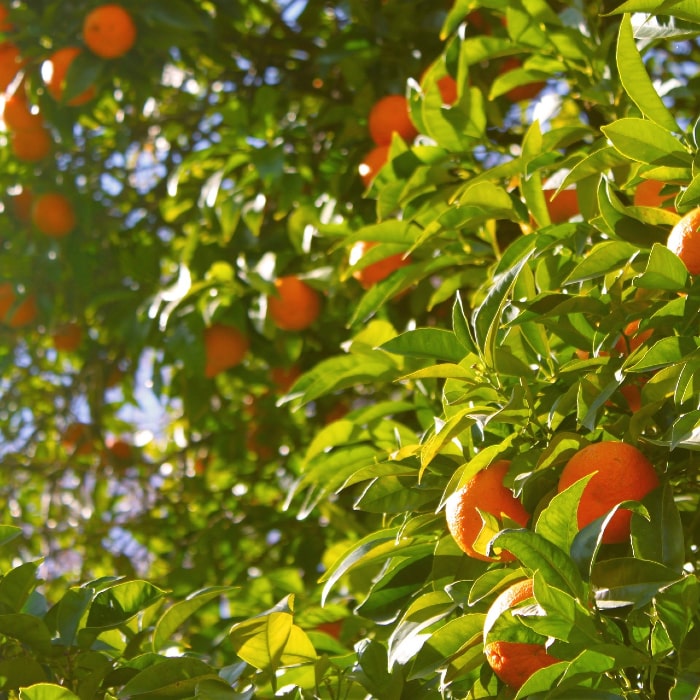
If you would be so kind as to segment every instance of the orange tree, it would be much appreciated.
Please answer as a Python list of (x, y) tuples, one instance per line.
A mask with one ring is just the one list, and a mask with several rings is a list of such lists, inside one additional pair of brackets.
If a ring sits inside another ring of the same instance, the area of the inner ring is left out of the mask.
[[(0, 346), (3, 516), (0, 534), (0, 695), (25, 698), (329, 698), (696, 697), (700, 681), (698, 553), (699, 312), (691, 225), (680, 258), (669, 232), (700, 203), (695, 161), (698, 148), (696, 72), (700, 15), (693, 3), (615, 2), (567, 3), (539, 0), (380, 1), (128, 0), (118, 3), (13, 0), (0, 4), (4, 99), (26, 102), (29, 128), (9, 123), (0, 148), (2, 317)], [(497, 463), (499, 498), (484, 495), (446, 519), (445, 504)], [(403, 107), (381, 112), (389, 149), (362, 169), (377, 142), (367, 122), (379, 102)], [(211, 371), (211, 328), (236, 339), (230, 356), (222, 343)], [(527, 593), (503, 604), (500, 594), (516, 585)], [(39, 205), (59, 194), (69, 213)], [(76, 342), (54, 341), (66, 327), (77, 329)], [(651, 181), (658, 200), (634, 195)], [(389, 269), (371, 284), (362, 270)], [(102, 17), (96, 42), (87, 17)], [(499, 505), (518, 500), (517, 519)], [(40, 221), (59, 222), (46, 236)], [(279, 280), (296, 280), (290, 296)]]

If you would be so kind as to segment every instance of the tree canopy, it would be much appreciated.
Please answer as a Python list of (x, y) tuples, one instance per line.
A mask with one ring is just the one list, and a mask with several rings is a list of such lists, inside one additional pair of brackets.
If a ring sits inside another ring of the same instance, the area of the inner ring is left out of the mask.
[[(117, 6), (90, 0), (8, 0), (0, 4), (0, 89), (4, 90), (0, 158), (0, 455), (0, 697), (46, 700), (133, 698), (428, 698), (698, 698), (700, 683), (699, 481), (700, 371), (700, 181), (697, 173), (700, 10), (695, 2), (496, 0), (121, 0)], [(503, 460), (497, 484), (470, 506), (477, 526), (466, 550), (446, 518), (446, 504)], [(603, 456), (570, 485), (561, 474), (592, 444)], [(517, 682), (503, 670), (515, 648), (528, 661)], [(616, 462), (618, 442), (635, 448), (629, 462)], [(517, 582), (522, 599), (498, 597)], [(588, 484), (604, 483), (593, 508)], [(519, 510), (500, 510), (509, 497)]]

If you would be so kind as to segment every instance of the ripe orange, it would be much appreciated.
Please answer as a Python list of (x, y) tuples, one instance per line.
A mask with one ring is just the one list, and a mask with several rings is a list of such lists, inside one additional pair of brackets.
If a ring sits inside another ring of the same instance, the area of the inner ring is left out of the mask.
[(71, 352), (76, 350), (80, 345), (82, 341), (82, 327), (77, 322), (71, 322), (60, 325), (56, 328), (52, 335), (52, 341), (55, 349), (64, 352)]
[(8, 129), (16, 131), (23, 130), (36, 130), (43, 128), (43, 119), (38, 112), (32, 112), (25, 95), (21, 92), (16, 92), (5, 98), (2, 115), (3, 120)]
[(388, 95), (379, 99), (371, 108), (368, 118), (368, 127), (371, 137), (378, 146), (391, 144), (393, 133), (397, 133), (405, 141), (412, 141), (418, 133), (410, 118), (408, 101), (403, 95)]
[(63, 237), (69, 234), (75, 227), (77, 222), (75, 213), (72, 203), (63, 195), (54, 191), (37, 196), (32, 207), (32, 222), (40, 232), (52, 237)]
[(15, 28), (9, 20), (8, 21), (9, 12), (8, 8), (4, 5), (0, 5), (0, 32), (7, 32), (11, 31)]
[(338, 401), (325, 415), (324, 420), (324, 424), (328, 425), (336, 421), (341, 419), (349, 413), (349, 407), (342, 401)]
[(24, 63), (17, 46), (10, 42), (3, 42), (0, 46), (0, 91), (5, 91), (13, 81), (22, 67)]
[(374, 178), (388, 160), (389, 150), (389, 145), (377, 146), (367, 153), (358, 169), (359, 173), (366, 188), (369, 187)]
[(111, 59), (125, 55), (132, 47), (136, 39), (136, 27), (130, 14), (122, 6), (115, 4), (105, 4), (94, 9), (85, 16), (83, 27), (83, 39), (88, 48), (95, 54), (103, 58)]
[(470, 557), (484, 561), (513, 561), (513, 555), (505, 551), (497, 558), (487, 557), (474, 549), (474, 544), (482, 528), (482, 519), (477, 509), (489, 513), (498, 518), (504, 515), (525, 527), (530, 515), (509, 488), (502, 483), (511, 463), (507, 460), (498, 460), (479, 472), (447, 499), (445, 512), (448, 529), (458, 546)]
[(292, 365), (288, 367), (273, 367), (270, 371), (270, 375), (273, 383), (278, 391), (283, 394), (288, 392), (294, 383), (301, 375), (301, 369), (296, 365)]
[[(370, 264), (363, 268), (353, 272), (353, 277), (358, 280), (364, 289), (368, 289), (374, 285), (387, 277), (396, 270), (409, 264), (410, 260), (404, 258), (401, 253), (396, 253), (376, 262)], [(350, 265), (354, 265), (372, 248), (378, 244), (375, 242), (359, 241), (353, 245), (350, 253), (349, 260)]]
[(342, 629), (343, 624), (343, 620), (338, 620), (330, 622), (325, 622), (318, 625), (315, 629), (320, 632), (322, 632), (332, 637), (337, 640), (339, 640)]
[(511, 586), (500, 594), (489, 609), (484, 626), (484, 651), (488, 664), (505, 684), (513, 688), (519, 689), (532, 674), (559, 661), (548, 654), (544, 645), (530, 642), (488, 641), (488, 634), (499, 617), (505, 612), (533, 598), (533, 585), (531, 579), (526, 579)]
[(621, 354), (626, 355), (631, 353), (644, 343), (653, 333), (653, 329), (648, 329), (638, 333), (640, 318), (627, 324), (623, 330), (622, 334), (615, 344), (615, 349)]
[(15, 157), (19, 160), (27, 162), (37, 162), (47, 157), (51, 151), (53, 143), (49, 130), (42, 126), (35, 129), (27, 130), (13, 131), (10, 136), (10, 145)]
[[(505, 93), (506, 98), (513, 103), (532, 99), (538, 95), (547, 84), (543, 81), (535, 81), (530, 83), (516, 86)], [(501, 67), (500, 74), (504, 74), (522, 66), (521, 61), (514, 57), (509, 57), (503, 63)]]
[(114, 460), (123, 462), (131, 459), (133, 454), (133, 447), (131, 444), (120, 438), (108, 437), (105, 442), (110, 457)]
[(36, 301), (34, 295), (28, 294), (20, 298), (16, 294), (14, 286), (9, 282), (0, 283), (0, 318), (4, 323), (12, 328), (19, 328), (28, 325), (34, 321), (38, 313)]
[(664, 182), (653, 180), (643, 180), (636, 188), (633, 197), (633, 204), (636, 206), (644, 206), (656, 208), (663, 208), (669, 211), (676, 212), (674, 205), (662, 206), (666, 203), (673, 202), (673, 198), (668, 195), (661, 196), (660, 192), (665, 185)]
[(221, 372), (236, 366), (242, 362), (249, 349), (249, 342), (247, 337), (237, 328), (219, 323), (215, 323), (205, 329), (204, 335), (205, 357), (205, 374), (206, 378), (212, 378)]
[[(66, 85), (66, 77), (72, 63), (83, 51), (78, 47), (72, 46), (60, 49), (53, 53), (44, 63), (42, 67), (42, 73), (48, 92), (56, 101), (61, 102)], [(95, 96), (96, 90), (94, 86), (90, 86), (81, 93), (68, 100), (67, 105), (78, 106), (86, 103)]]
[(314, 323), (320, 313), (321, 305), (319, 294), (305, 282), (294, 276), (284, 276), (275, 280), (276, 294), (268, 297), (268, 311), (273, 322), (279, 329), (291, 331), (299, 331), (307, 328)]
[(691, 275), (700, 274), (700, 206), (685, 214), (673, 227), (667, 241), (667, 247), (679, 257), (685, 265)]
[[(440, 92), (442, 98), (443, 104), (450, 106), (456, 102), (458, 97), (457, 83), (451, 75), (448, 74), (443, 76), (436, 81), (436, 84)], [(420, 82), (423, 83), (425, 78), (425, 72), (421, 77)]]
[(23, 223), (29, 223), (31, 219), (31, 209), (33, 202), (33, 195), (31, 191), (23, 187), (18, 193), (11, 196), (11, 204), (13, 213), (18, 220)]
[(636, 384), (626, 384), (620, 387), (620, 392), (625, 399), (631, 412), (635, 413), (640, 410), (642, 404), (642, 400), (640, 387)]
[(560, 191), (557, 195), (552, 198), (556, 190), (546, 188), (543, 192), (550, 219), (553, 224), (560, 223), (567, 221), (580, 213), (576, 190), (574, 189), (565, 189)]
[(61, 439), (61, 443), (66, 450), (77, 455), (87, 455), (93, 453), (93, 438), (91, 429), (89, 425), (81, 422), (76, 422), (70, 424), (66, 429)]
[[(601, 516), (619, 503), (626, 500), (639, 500), (659, 485), (659, 481), (653, 466), (641, 451), (628, 443), (613, 441), (603, 441), (588, 445), (577, 452), (568, 462), (562, 472), (558, 485), (558, 493), (589, 474), (593, 474), (583, 492), (577, 511), (577, 521), (579, 530)], [(607, 526), (602, 538), (603, 543), (624, 543), (629, 537), (630, 531), (631, 511), (619, 510)]]
[(445, 75), (437, 80), (437, 85), (442, 97), (442, 100), (445, 105), (452, 105), (457, 101), (458, 95), (457, 81), (449, 75)]

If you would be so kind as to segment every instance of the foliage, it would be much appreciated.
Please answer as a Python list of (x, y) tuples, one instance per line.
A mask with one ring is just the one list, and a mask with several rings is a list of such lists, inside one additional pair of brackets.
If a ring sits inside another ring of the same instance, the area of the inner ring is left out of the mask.
[[(137, 27), (136, 43), (124, 56), (106, 60), (83, 50), (70, 66), (62, 102), (46, 93), (41, 64), (54, 50), (80, 44), (83, 19), (97, 1), (15, 0), (5, 38), (18, 46), (25, 63), (9, 90), (25, 89), (51, 131), (53, 151), (37, 162), (19, 159), (6, 132), (0, 145), (0, 177), (6, 212), (0, 220), (0, 280), (37, 300), (38, 318), (25, 327), (0, 326), (3, 524), (0, 533), (0, 695), (30, 699), (157, 698), (650, 698), (695, 699), (700, 685), (698, 458), (700, 414), (699, 283), (663, 243), (679, 217), (700, 204), (696, 74), (700, 10), (691, 2), (586, 2), (457, 0), (453, 3), (350, 0), (278, 3), (259, 0), (123, 0)], [(614, 511), (578, 531), (575, 514), (583, 483), (556, 494), (558, 477), (571, 454), (599, 440), (624, 440), (644, 451), (663, 485), (635, 504), (629, 543), (603, 544), (603, 532)], [(527, 528), (486, 517), (478, 545), (485, 553), (506, 549), (516, 558), (507, 564), (464, 556), (446, 530), (445, 499), (477, 472), (501, 457), (511, 461), (507, 484), (532, 515)], [(497, 679), (483, 657), (484, 616), (499, 592), (523, 577), (532, 577), (536, 605), (499, 619), (488, 635), (516, 641), (546, 637), (556, 663), (534, 674), (516, 694)], [(406, 94), (419, 136), (408, 144), (395, 134), (385, 166), (366, 190), (356, 169), (373, 146), (366, 120), (373, 103), (388, 94)], [(276, 277), (297, 275), (323, 296), (319, 319), (302, 332), (279, 330), (267, 314)], [(77, 227), (62, 239), (44, 236), (14, 208), (19, 186), (35, 195), (59, 190), (75, 207)], [(205, 329), (217, 322), (246, 334), (250, 347), (242, 364), (205, 377)], [(365, 290), (353, 275), (359, 269), (398, 252), (409, 262)], [(634, 191), (645, 179), (662, 182), (675, 210), (634, 204)], [(574, 187), (580, 213), (561, 222), (546, 193)], [(69, 321), (85, 329), (77, 349), (55, 350), (51, 335)], [(447, 74), (458, 83), (457, 102), (444, 105), (437, 82)], [(378, 242), (358, 263), (348, 259), (356, 241)], [(300, 374), (289, 388), (275, 380), (279, 367)], [(87, 425), (80, 444), (64, 435), (77, 422)], [(70, 104), (94, 85), (93, 100)], [(133, 449), (111, 450), (117, 438)]]

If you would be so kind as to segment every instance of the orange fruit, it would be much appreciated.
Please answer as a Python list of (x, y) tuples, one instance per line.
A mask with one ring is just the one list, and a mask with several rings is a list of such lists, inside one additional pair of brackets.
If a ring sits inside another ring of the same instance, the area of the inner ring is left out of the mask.
[[(561, 474), (558, 485), (558, 493), (563, 491), (577, 481), (589, 474), (593, 474), (583, 492), (577, 511), (577, 522), (580, 529), (602, 516), (619, 503), (626, 500), (638, 501), (659, 485), (659, 481), (653, 466), (641, 451), (628, 443), (613, 441), (603, 441), (588, 445), (580, 450), (568, 461)], [(631, 511), (619, 510), (608, 524), (602, 538), (603, 543), (623, 543), (629, 538), (631, 515)]]
[(667, 247), (678, 256), (685, 265), (691, 275), (700, 274), (700, 206), (685, 214), (672, 228), (667, 241)]
[(8, 19), (9, 13), (9, 9), (4, 5), (0, 5), (0, 32), (7, 32), (11, 31), (15, 28)]
[(13, 213), (18, 220), (23, 223), (29, 223), (31, 219), (31, 209), (33, 202), (33, 195), (31, 191), (26, 188), (21, 188), (17, 194), (11, 195), (11, 205)]
[(11, 328), (19, 328), (24, 327), (32, 323), (37, 317), (38, 311), (35, 296), (30, 294), (25, 297), (18, 305), (14, 311), (6, 321)]
[(560, 191), (553, 197), (556, 190), (546, 188), (543, 192), (550, 219), (553, 224), (560, 223), (567, 221), (580, 213), (576, 190), (574, 189), (565, 189)]
[(457, 81), (449, 75), (445, 75), (437, 80), (437, 86), (441, 94), (443, 103), (446, 105), (452, 105), (457, 101), (458, 95)]
[(32, 209), (32, 222), (40, 232), (52, 237), (63, 237), (69, 234), (75, 227), (77, 222), (75, 212), (72, 204), (64, 195), (54, 192), (49, 192), (38, 196), (35, 200)]
[(43, 119), (38, 112), (32, 112), (25, 95), (21, 92), (16, 92), (5, 98), (2, 115), (3, 120), (8, 129), (16, 131), (23, 130), (37, 130), (43, 128)]
[(322, 632), (332, 637), (337, 640), (339, 640), (342, 629), (343, 623), (342, 619), (336, 621), (320, 623), (316, 628), (315, 627), (316, 631)]
[[(48, 92), (56, 101), (61, 102), (66, 85), (66, 77), (72, 63), (83, 51), (78, 47), (72, 46), (60, 49), (53, 53), (44, 63), (42, 67), (42, 73)], [(78, 106), (86, 103), (95, 96), (96, 91), (94, 86), (90, 86), (81, 93), (68, 100), (67, 105)]]
[(489, 641), (488, 634), (499, 617), (504, 613), (525, 602), (533, 602), (533, 585), (531, 579), (526, 579), (511, 586), (500, 594), (488, 610), (484, 626), (484, 651), (487, 662), (501, 680), (510, 687), (519, 689), (532, 674), (559, 661), (548, 654), (544, 645), (530, 642), (517, 642), (497, 640)]
[[(396, 270), (409, 264), (410, 260), (404, 258), (400, 252), (389, 256), (385, 258), (353, 272), (353, 277), (358, 280), (363, 288), (367, 289), (386, 278)], [(377, 245), (377, 242), (358, 241), (353, 246), (350, 253), (349, 260), (350, 265), (355, 265), (369, 250)]]
[(4, 323), (12, 328), (19, 328), (28, 325), (34, 321), (37, 315), (38, 311), (34, 295), (28, 294), (21, 298), (17, 296), (14, 286), (9, 282), (0, 283), (0, 318)]
[(10, 139), (10, 145), (15, 157), (19, 160), (27, 162), (37, 162), (47, 157), (51, 151), (53, 143), (49, 130), (43, 127), (34, 129), (17, 131), (11, 132)]
[(321, 303), (319, 294), (305, 282), (294, 276), (284, 276), (275, 280), (276, 294), (268, 296), (268, 312), (274, 324), (282, 330), (299, 331), (307, 328), (314, 323), (320, 313)]
[(640, 318), (627, 324), (623, 330), (622, 334), (615, 344), (615, 349), (620, 353), (624, 355), (631, 353), (644, 343), (653, 333), (653, 329), (648, 329), (638, 333)]
[(84, 20), (82, 33), (85, 44), (94, 54), (103, 58), (110, 59), (121, 57), (131, 49), (136, 39), (136, 27), (131, 16), (124, 8), (117, 4), (105, 4), (94, 9), (88, 13)]
[(642, 404), (642, 400), (640, 387), (636, 384), (626, 384), (620, 387), (620, 392), (625, 399), (631, 412), (635, 413), (640, 410)]
[(328, 425), (336, 421), (341, 419), (349, 413), (349, 407), (343, 402), (339, 400), (325, 415), (324, 420), (324, 424)]
[(131, 444), (120, 438), (108, 437), (105, 442), (110, 457), (118, 461), (126, 461), (131, 459), (133, 454), (133, 447)]
[(395, 132), (405, 141), (412, 141), (418, 133), (410, 118), (408, 100), (403, 95), (388, 95), (379, 99), (371, 108), (368, 118), (368, 127), (370, 134), (376, 145), (389, 145)]
[(247, 450), (253, 453), (258, 459), (265, 460), (270, 460), (275, 456), (276, 452), (275, 448), (269, 443), (269, 438), (266, 434), (261, 438), (261, 434), (266, 433), (260, 424), (251, 423), (247, 426), (245, 446)]
[(249, 349), (249, 340), (241, 331), (234, 327), (219, 323), (215, 323), (204, 330), (205, 360), (205, 374), (206, 378), (212, 378), (221, 372), (236, 366), (242, 362)]
[(389, 154), (389, 145), (377, 146), (367, 153), (359, 167), (358, 170), (365, 187), (369, 187), (374, 178), (388, 160)]
[[(545, 81), (536, 81), (529, 83), (516, 86), (505, 93), (506, 98), (513, 103), (532, 99), (538, 95), (546, 85)], [(521, 61), (514, 57), (510, 57), (503, 62), (501, 67), (500, 74), (504, 74), (522, 66)]]
[(59, 325), (52, 334), (52, 341), (55, 349), (64, 352), (71, 352), (76, 350), (80, 345), (82, 341), (82, 328), (79, 323), (72, 322)]
[(654, 180), (643, 180), (635, 189), (633, 197), (633, 204), (636, 206), (644, 206), (656, 208), (663, 208), (669, 211), (676, 212), (674, 205), (662, 206), (666, 203), (673, 202), (673, 198), (668, 195), (661, 196), (660, 192), (666, 183)]
[(93, 453), (93, 440), (91, 428), (88, 424), (78, 422), (70, 424), (66, 429), (61, 439), (61, 443), (66, 450), (77, 455), (87, 455)]
[[(436, 83), (442, 98), (443, 104), (450, 106), (456, 102), (458, 95), (457, 84), (454, 78), (451, 75), (447, 74), (438, 79)], [(423, 83), (425, 78), (425, 72), (421, 77), (420, 82)]]
[(287, 393), (294, 383), (302, 374), (301, 370), (296, 364), (289, 367), (273, 367), (270, 371), (270, 375), (273, 383), (279, 392), (284, 394)]
[(503, 480), (508, 471), (510, 463), (508, 460), (498, 460), (479, 472), (462, 487), (451, 495), (446, 502), (445, 512), (448, 529), (458, 546), (470, 557), (484, 561), (513, 561), (513, 555), (505, 551), (498, 558), (485, 556), (474, 549), (474, 544), (482, 528), (483, 522), (478, 509), (499, 518), (504, 515), (525, 527), (530, 515), (509, 488), (503, 484)]
[(10, 42), (3, 42), (0, 46), (0, 91), (5, 91), (13, 81), (24, 64), (17, 46)]

